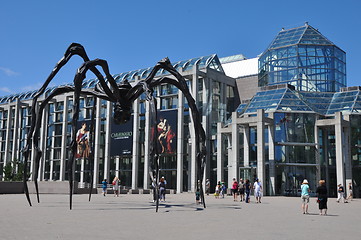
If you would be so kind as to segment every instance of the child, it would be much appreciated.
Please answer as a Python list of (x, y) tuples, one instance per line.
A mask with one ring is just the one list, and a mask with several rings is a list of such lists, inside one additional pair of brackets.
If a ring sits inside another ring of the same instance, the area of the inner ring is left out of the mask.
[(226, 188), (225, 182), (222, 182), (221, 191), (221, 195), (223, 199), (225, 197), (227, 186)]
[(221, 188), (220, 183), (219, 181), (218, 184), (216, 186), (214, 195), (217, 200), (219, 198), (220, 190), (220, 186)]
[(195, 193), (196, 199), (196, 203), (197, 205), (200, 204), (200, 191), (198, 187)]
[(107, 186), (108, 184), (107, 179), (104, 179), (102, 182), (102, 190), (103, 196), (106, 196)]

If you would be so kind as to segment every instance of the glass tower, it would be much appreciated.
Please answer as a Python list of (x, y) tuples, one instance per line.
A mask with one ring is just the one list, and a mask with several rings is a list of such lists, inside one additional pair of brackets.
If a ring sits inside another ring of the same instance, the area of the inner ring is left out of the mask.
[(259, 59), (259, 86), (276, 85), (276, 84), (287, 83), (295, 86), (296, 90), (301, 91), (328, 92), (334, 92), (339, 91), (342, 87), (346, 87), (346, 53), (325, 37), (316, 29), (306, 23), (304, 26), (299, 27), (287, 30), (282, 29)]

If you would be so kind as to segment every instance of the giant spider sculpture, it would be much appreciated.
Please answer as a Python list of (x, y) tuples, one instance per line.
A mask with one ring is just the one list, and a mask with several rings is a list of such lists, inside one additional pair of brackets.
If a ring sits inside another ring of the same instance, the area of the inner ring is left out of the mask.
[[(83, 46), (73, 42), (68, 48), (64, 55), (54, 68), (43, 85), (34, 96), (31, 111), (31, 125), (27, 137), (26, 145), (22, 151), (24, 158), (24, 178), (23, 178), (25, 194), (30, 206), (32, 206), (27, 185), (27, 165), (31, 149), (34, 149), (34, 182), (37, 195), (37, 201), (40, 202), (38, 184), (37, 180), (42, 152), (39, 146), (39, 135), (43, 111), (51, 99), (56, 96), (66, 93), (73, 92), (73, 104), (71, 136), (72, 140), (70, 144), (70, 157), (67, 165), (69, 184), (70, 208), (72, 210), (73, 180), (73, 165), (77, 149), (76, 138), (76, 129), (79, 116), (80, 95), (89, 95), (112, 102), (113, 104), (113, 119), (116, 124), (121, 124), (130, 120), (132, 103), (136, 99), (142, 94), (146, 93), (146, 98), (150, 103), (150, 122), (151, 126), (150, 147), (150, 166), (149, 173), (154, 185), (157, 196), (159, 191), (158, 185), (155, 181), (159, 178), (159, 156), (155, 131), (157, 123), (157, 113), (156, 100), (153, 96), (153, 88), (158, 85), (165, 83), (173, 85), (182, 91), (189, 104), (194, 124), (195, 138), (195, 142), (197, 154), (197, 183), (202, 182), (205, 163), (205, 155), (206, 151), (205, 142), (205, 133), (200, 120), (200, 116), (194, 100), (190, 93), (185, 80), (175, 68), (173, 67), (168, 58), (164, 58), (156, 64), (147, 78), (137, 83), (132, 87), (127, 81), (117, 84), (109, 71), (108, 65), (106, 61), (101, 59), (90, 60)], [(43, 95), (49, 84), (58, 72), (74, 55), (80, 56), (84, 62), (78, 69), (74, 79), (73, 85), (60, 86), (54, 90), (39, 103), (38, 98)], [(95, 74), (98, 79), (98, 83), (94, 90), (86, 90), (82, 89), (82, 84), (89, 70)], [(167, 71), (175, 78), (163, 77), (154, 80), (155, 75), (161, 68)], [(201, 183), (200, 186), (201, 199), (205, 209), (204, 193)], [(94, 158), (92, 150), (89, 157), (91, 164)], [(105, 75), (106, 80), (97, 68), (101, 67)], [(94, 129), (94, 120), (90, 126), (90, 132)], [(159, 201), (157, 197), (156, 206), (156, 211), (158, 211)], [(96, 105), (94, 100), (93, 111), (93, 115)], [(90, 188), (89, 202), (91, 198), (91, 190)], [(91, 189), (93, 185), (91, 176)], [(90, 140), (91, 143), (95, 141)]]

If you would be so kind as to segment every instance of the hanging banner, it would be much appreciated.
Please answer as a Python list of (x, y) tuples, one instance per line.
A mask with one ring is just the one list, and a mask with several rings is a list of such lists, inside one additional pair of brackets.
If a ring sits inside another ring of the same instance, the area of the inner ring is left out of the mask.
[(78, 159), (85, 158), (83, 159), (89, 158), (90, 153), (91, 149), (89, 140), (90, 138), (90, 132), (89, 132), (91, 121), (89, 120), (85, 120), (87, 121), (79, 121), (77, 125), (76, 141), (77, 145), (77, 149), (76, 156), (74, 156)]
[(118, 125), (111, 121), (111, 129), (110, 138), (111, 136), (110, 145), (110, 156), (130, 155), (132, 154), (133, 138), (133, 115), (127, 123)]
[(171, 154), (176, 153), (177, 147), (177, 123), (178, 117), (177, 110), (171, 110), (169, 111), (162, 111), (158, 113), (157, 136), (159, 151), (159, 153), (167, 154)]

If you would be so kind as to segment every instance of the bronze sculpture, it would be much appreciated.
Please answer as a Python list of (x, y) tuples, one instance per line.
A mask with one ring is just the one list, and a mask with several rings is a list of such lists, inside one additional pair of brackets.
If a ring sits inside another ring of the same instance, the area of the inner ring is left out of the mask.
[[(35, 165), (34, 180), (38, 203), (39, 201), (39, 193), (37, 180), (40, 160), (42, 155), (42, 151), (39, 147), (39, 134), (43, 110), (51, 99), (56, 96), (66, 93), (73, 92), (73, 113), (71, 135), (72, 140), (70, 146), (71, 152), (67, 167), (68, 171), (69, 183), (70, 209), (72, 209), (73, 179), (73, 164), (77, 150), (76, 137), (76, 129), (79, 117), (79, 109), (80, 95), (89, 95), (112, 102), (114, 107), (113, 112), (113, 118), (115, 123), (120, 124), (127, 122), (130, 118), (131, 114), (131, 109), (133, 101), (145, 93), (150, 105), (150, 123), (152, 131), (150, 143), (150, 168), (149, 172), (157, 194), (159, 190), (158, 185), (154, 180), (159, 179), (159, 167), (158, 163), (159, 155), (155, 130), (157, 126), (157, 113), (156, 100), (153, 96), (153, 88), (158, 85), (165, 83), (173, 85), (183, 92), (190, 108), (194, 124), (196, 150), (197, 152), (197, 182), (202, 181), (205, 164), (205, 156), (206, 152), (205, 141), (205, 133), (201, 123), (200, 116), (195, 101), (191, 95), (185, 80), (175, 68), (173, 67), (168, 58), (164, 58), (156, 64), (146, 79), (140, 81), (133, 87), (126, 81), (117, 84), (109, 71), (108, 65), (106, 61), (101, 59), (90, 60), (85, 51), (84, 47), (77, 43), (72, 43), (68, 48), (64, 55), (54, 68), (43, 85), (34, 96), (31, 111), (31, 125), (27, 137), (26, 145), (22, 151), (24, 158), (24, 176), (23, 180), (25, 193), (30, 206), (31, 202), (27, 185), (27, 164), (32, 147), (35, 151)], [(56, 88), (42, 101), (37, 110), (38, 99), (45, 91), (51, 81), (58, 72), (70, 59), (74, 55), (80, 56), (84, 62), (80, 67), (75, 75), (73, 85), (60, 86)], [(95, 74), (98, 79), (98, 83), (93, 90), (86, 90), (82, 89), (82, 84), (89, 70)], [(175, 78), (163, 77), (153, 79), (160, 68), (167, 71)], [(200, 186), (201, 199), (205, 208), (204, 194), (202, 186)], [(106, 77), (106, 80), (97, 68), (101, 67)], [(156, 200), (156, 211), (158, 211), (159, 199)], [(90, 133), (94, 127), (93, 122), (90, 127)], [(96, 107), (94, 103), (93, 110), (93, 114)], [(90, 188), (89, 201), (91, 196), (91, 190)], [(93, 158), (91, 150), (90, 159)]]

